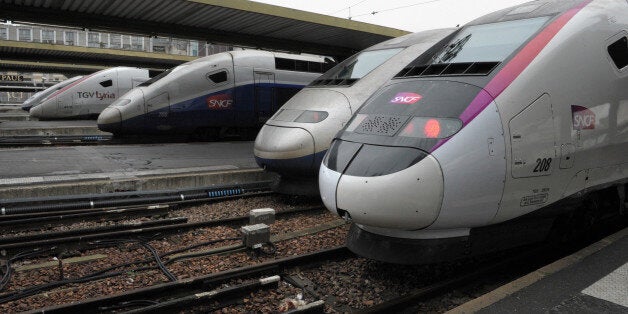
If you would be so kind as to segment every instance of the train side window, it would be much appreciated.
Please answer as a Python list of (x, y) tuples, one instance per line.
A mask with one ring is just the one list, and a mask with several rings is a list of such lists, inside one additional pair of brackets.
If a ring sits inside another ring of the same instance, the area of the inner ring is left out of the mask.
[(111, 87), (113, 84), (112, 80), (110, 78), (109, 80), (103, 81), (99, 83), (102, 87)]
[(227, 72), (225, 71), (222, 71), (218, 72), (210, 74), (207, 75), (207, 78), (214, 83), (219, 84), (217, 83), (221, 83), (227, 81)]
[(608, 46), (607, 50), (616, 67), (620, 70), (624, 68), (628, 65), (628, 37), (625, 36), (614, 42)]

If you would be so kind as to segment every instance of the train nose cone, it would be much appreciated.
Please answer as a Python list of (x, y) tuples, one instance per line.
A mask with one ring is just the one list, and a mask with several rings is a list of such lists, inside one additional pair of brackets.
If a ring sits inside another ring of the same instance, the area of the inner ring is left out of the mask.
[(439, 214), (443, 198), (444, 185), (442, 171), (438, 162), (434, 157), (416, 149), (400, 147), (388, 147), (350, 143), (336, 151), (345, 151), (344, 155), (333, 157), (335, 147), (330, 149), (331, 155), (326, 157), (326, 164), (322, 166), (319, 175), (319, 186), (324, 203), (331, 211), (351, 219), (355, 223), (372, 227), (408, 230), (415, 230), (427, 227), (435, 221)]
[(117, 108), (107, 107), (101, 113), (98, 117), (97, 122), (98, 128), (102, 131), (106, 132), (115, 133), (119, 132), (121, 128), (121, 112)]
[(311, 134), (306, 130), (299, 128), (264, 125), (257, 136), (254, 147), (254, 155), (259, 166), (271, 171), (284, 175), (289, 175), (308, 174), (314, 171), (313, 166), (315, 157), (314, 153), (314, 140)]
[(29, 111), (29, 115), (32, 117), (37, 118), (42, 118), (43, 114), (43, 107), (41, 106), (34, 106), (36, 107), (32, 107)]
[(34, 102), (27, 100), (22, 104), (21, 109), (28, 112), (29, 112), (32, 107), (32, 103)]

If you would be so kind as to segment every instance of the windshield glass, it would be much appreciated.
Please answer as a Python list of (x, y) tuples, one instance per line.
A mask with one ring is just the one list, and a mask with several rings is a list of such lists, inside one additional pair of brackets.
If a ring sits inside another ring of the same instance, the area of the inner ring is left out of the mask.
[(359, 53), (345, 60), (321, 76), (317, 81), (324, 80), (351, 80), (354, 82), (361, 78), (402, 50), (402, 48), (396, 48), (392, 49), (367, 51)]
[(156, 76), (138, 85), (138, 87), (142, 87), (149, 86), (154, 83), (169, 75), (170, 74), (180, 70), (182, 68), (186, 66), (187, 65), (181, 65), (167, 70)]
[(543, 26), (550, 17), (539, 17), (537, 18), (518, 20), (471, 26), (461, 30), (438, 54), (433, 57), (432, 63), (484, 62), (493, 61), (502, 61), (505, 59)]

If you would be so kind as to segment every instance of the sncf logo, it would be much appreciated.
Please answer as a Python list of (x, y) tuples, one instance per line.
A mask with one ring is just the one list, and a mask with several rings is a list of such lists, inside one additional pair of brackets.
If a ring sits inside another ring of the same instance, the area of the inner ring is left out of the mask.
[(573, 127), (575, 130), (590, 129), (595, 129), (595, 125), (596, 119), (595, 113), (585, 107), (579, 106), (575, 106), (571, 106), (573, 122)]
[(419, 101), (422, 97), (421, 95), (415, 93), (407, 92), (400, 92), (402, 93), (397, 93), (393, 99), (391, 99), (390, 103), (401, 104), (406, 104), (408, 105), (413, 104)]
[(231, 109), (231, 108), (233, 104), (233, 100), (230, 94), (220, 94), (218, 95), (211, 96), (206, 99), (207, 106), (208, 105), (209, 110), (224, 110)]

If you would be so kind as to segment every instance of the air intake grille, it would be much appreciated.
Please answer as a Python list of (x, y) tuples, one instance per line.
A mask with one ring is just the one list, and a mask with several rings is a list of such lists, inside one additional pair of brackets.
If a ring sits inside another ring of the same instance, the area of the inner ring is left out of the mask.
[(487, 75), (501, 63), (499, 62), (470, 62), (466, 63), (443, 63), (406, 67), (394, 77), (411, 77), (434, 76), (456, 76)]
[(362, 122), (355, 131), (356, 133), (369, 134), (382, 135), (393, 136), (404, 123), (407, 119), (407, 117), (391, 116), (372, 116), (374, 117), (369, 117)]

